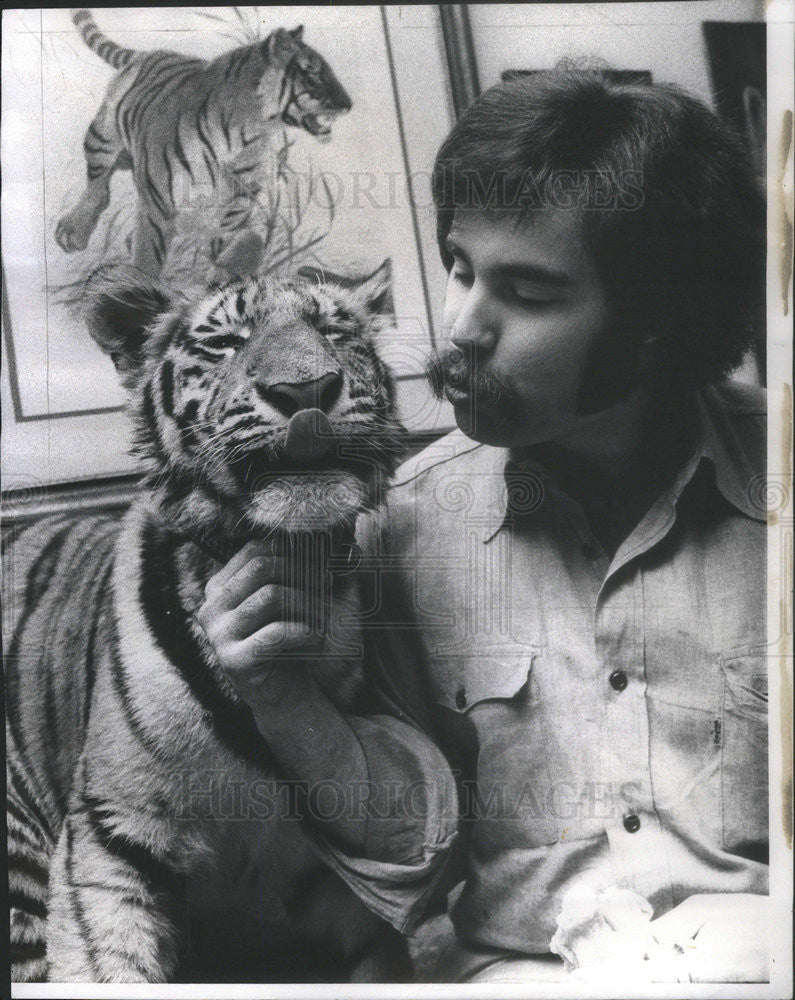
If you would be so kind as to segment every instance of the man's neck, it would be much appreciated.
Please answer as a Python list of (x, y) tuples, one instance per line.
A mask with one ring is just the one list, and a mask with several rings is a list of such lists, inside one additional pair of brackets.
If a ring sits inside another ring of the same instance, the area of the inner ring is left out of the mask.
[(693, 422), (690, 403), (687, 399), (636, 394), (610, 410), (585, 420), (576, 432), (563, 439), (533, 447), (529, 453), (548, 468), (562, 489), (582, 505), (593, 533), (611, 557), (680, 469), (693, 445)]

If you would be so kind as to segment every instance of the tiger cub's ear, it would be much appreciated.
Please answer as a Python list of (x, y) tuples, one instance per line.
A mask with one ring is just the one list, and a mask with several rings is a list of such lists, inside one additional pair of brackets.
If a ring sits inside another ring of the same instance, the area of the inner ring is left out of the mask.
[(152, 323), (169, 309), (169, 302), (165, 295), (157, 289), (150, 287), (134, 286), (103, 291), (97, 294), (86, 316), (89, 332), (98, 345), (110, 356), (123, 380), (128, 381), (134, 375), (140, 364), (143, 347)]
[(353, 290), (355, 295), (370, 313), (385, 316), (394, 316), (394, 310), (392, 268), (391, 259), (387, 258), (371, 274), (364, 277), (354, 285)]
[(318, 284), (333, 284), (348, 290), (352, 298), (358, 301), (365, 311), (375, 315), (394, 316), (394, 304), (392, 292), (392, 270), (391, 259), (387, 257), (371, 274), (361, 277), (353, 277), (336, 274), (321, 266), (306, 265), (298, 268), (297, 274)]

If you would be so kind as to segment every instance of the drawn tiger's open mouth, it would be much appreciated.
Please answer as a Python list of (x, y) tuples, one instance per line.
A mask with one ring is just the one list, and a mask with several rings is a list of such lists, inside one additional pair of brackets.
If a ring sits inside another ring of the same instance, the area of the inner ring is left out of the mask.
[(337, 112), (323, 112), (315, 114), (305, 114), (302, 119), (302, 125), (308, 132), (314, 136), (322, 136), (329, 135), (334, 121), (337, 116)]

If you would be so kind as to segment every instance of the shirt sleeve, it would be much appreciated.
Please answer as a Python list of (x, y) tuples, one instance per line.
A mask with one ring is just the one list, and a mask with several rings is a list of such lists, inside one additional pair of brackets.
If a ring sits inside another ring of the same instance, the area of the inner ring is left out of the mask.
[(445, 759), (425, 734), (400, 719), (385, 715), (349, 718), (349, 722), (361, 744), (368, 767), (366, 794), (362, 801), (367, 823), (364, 856), (355, 857), (313, 828), (307, 831), (319, 855), (373, 911), (404, 933), (410, 933), (421, 917), (426, 904), (442, 874), (457, 833), (458, 804), (454, 778)]
[[(367, 766), (367, 780), (359, 800), (366, 824), (365, 847), (361, 856), (354, 856), (315, 827), (306, 830), (317, 852), (369, 908), (404, 933), (410, 933), (422, 917), (425, 906), (445, 871), (458, 832), (458, 798), (455, 779), (448, 762), (431, 737), (427, 703), (417, 678), (422, 673), (416, 646), (402, 642), (398, 632), (383, 627), (378, 615), (365, 624), (365, 667), (371, 693), (371, 711), (347, 718), (361, 746)], [(379, 558), (384, 554), (378, 539), (378, 520), (369, 518), (356, 534), (363, 553), (363, 581), (377, 578)], [(381, 608), (389, 619), (389, 608)]]

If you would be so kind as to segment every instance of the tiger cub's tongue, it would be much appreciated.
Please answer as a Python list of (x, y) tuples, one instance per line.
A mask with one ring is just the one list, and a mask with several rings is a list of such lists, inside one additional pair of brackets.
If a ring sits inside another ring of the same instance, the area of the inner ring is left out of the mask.
[(293, 415), (288, 424), (285, 446), (287, 457), (298, 464), (307, 464), (326, 457), (333, 448), (336, 442), (335, 434), (326, 414), (321, 410), (314, 408), (299, 411)]

